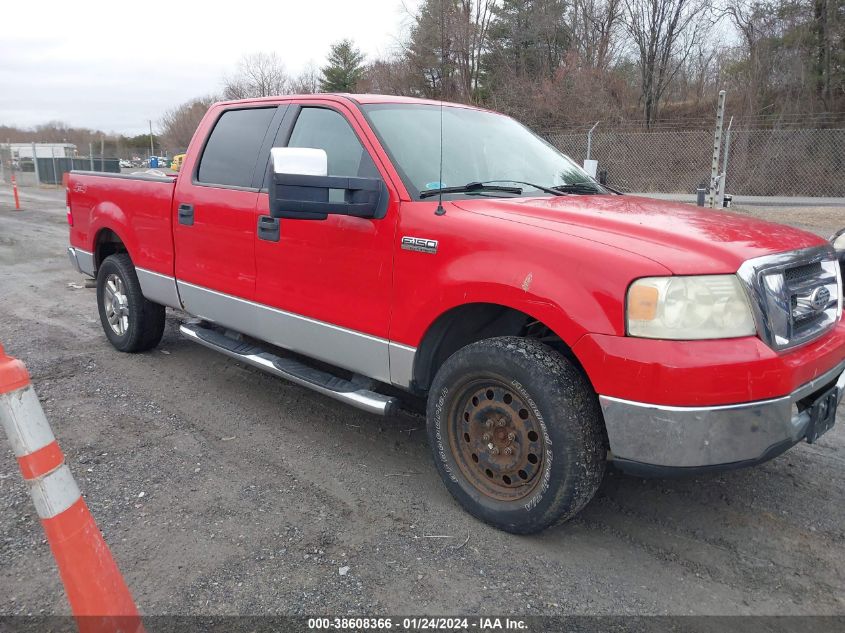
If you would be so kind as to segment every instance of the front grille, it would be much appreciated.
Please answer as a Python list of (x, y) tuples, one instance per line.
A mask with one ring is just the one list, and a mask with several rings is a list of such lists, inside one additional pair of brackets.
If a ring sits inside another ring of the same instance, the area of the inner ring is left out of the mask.
[(739, 276), (745, 281), (751, 297), (760, 336), (774, 349), (784, 349), (811, 341), (830, 329), (841, 315), (841, 303), (842, 283), (838, 264), (833, 250), (824, 246), (795, 252), (750, 260), (740, 268)]
[(789, 283), (799, 282), (819, 275), (822, 271), (822, 266), (820, 262), (813, 262), (815, 263), (801, 265), (786, 269), (784, 272), (784, 278)]

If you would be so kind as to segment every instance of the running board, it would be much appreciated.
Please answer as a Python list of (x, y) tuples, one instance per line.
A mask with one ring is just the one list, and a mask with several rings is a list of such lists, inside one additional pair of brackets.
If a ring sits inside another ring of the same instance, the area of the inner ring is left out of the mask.
[(321, 370), (310, 367), (294, 359), (281, 357), (268, 352), (258, 346), (233, 339), (215, 330), (196, 323), (185, 323), (180, 326), (180, 333), (187, 338), (237, 360), (365, 411), (379, 415), (386, 416), (393, 412), (398, 404), (395, 398), (380, 394), (363, 388), (359, 385)]

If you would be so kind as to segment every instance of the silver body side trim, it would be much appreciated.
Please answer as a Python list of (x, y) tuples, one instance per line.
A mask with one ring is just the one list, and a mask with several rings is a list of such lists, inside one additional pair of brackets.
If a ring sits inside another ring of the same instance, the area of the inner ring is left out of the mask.
[(94, 277), (96, 276), (96, 272), (94, 262), (94, 257), (93, 253), (74, 247), (68, 247), (67, 252), (72, 266), (80, 273)]
[[(243, 299), (186, 282), (143, 268), (136, 268), (141, 290), (147, 299), (172, 308), (183, 309), (193, 315), (219, 324), (280, 347), (308, 356), (380, 381), (404, 388), (410, 388), (416, 349), (412, 347)], [(67, 252), (71, 264), (78, 272), (94, 277), (96, 273), (93, 253), (69, 246)]]
[(405, 388), (410, 388), (413, 377), (413, 370), (416, 352), (416, 348), (393, 342), (389, 342), (388, 346), (391, 380), (393, 384)]
[(242, 354), (215, 345), (203, 339), (188, 325), (181, 325), (180, 332), (187, 338), (216, 351), (270, 373), (365, 411), (384, 416), (389, 414), (397, 406), (394, 398), (363, 389), (356, 391), (335, 391), (309, 381), (291, 373), (282, 370), (273, 363), (273, 356), (269, 354), (258, 354), (254, 353)]
[(135, 268), (144, 297), (153, 302), (173, 308), (181, 309), (182, 307), (177, 288), (176, 281), (173, 277), (145, 269), (141, 268)]
[(193, 315), (219, 324), (272, 344), (331, 364), (386, 383), (391, 383), (391, 372), (388, 340), (362, 333), (246, 300), (189, 283), (177, 279), (178, 292), (186, 311)]
[(806, 435), (810, 419), (807, 409), (798, 412), (795, 403), (835, 380), (840, 402), (845, 392), (845, 360), (832, 369), (803, 385), (787, 396), (767, 400), (729, 405), (697, 407), (666, 406), (632, 401), (606, 396), (598, 396), (604, 416), (611, 452), (615, 458), (651, 465), (669, 467), (692, 467), (715, 466), (760, 459), (766, 456), (768, 450), (779, 445), (798, 442)]

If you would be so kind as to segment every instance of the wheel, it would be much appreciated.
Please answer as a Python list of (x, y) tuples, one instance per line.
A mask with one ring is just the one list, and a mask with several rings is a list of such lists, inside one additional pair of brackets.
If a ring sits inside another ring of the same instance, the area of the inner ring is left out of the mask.
[(606, 450), (601, 413), (596, 395), (582, 373), (564, 357), (539, 341), (515, 337), (500, 337), (471, 344), (454, 353), (437, 372), (427, 399), (427, 428), (436, 466), (448, 490), (470, 514), (500, 529), (519, 534), (535, 533), (572, 517), (588, 503), (600, 485), (605, 470)]
[(165, 323), (165, 308), (144, 298), (133, 264), (127, 253), (119, 253), (107, 257), (100, 266), (97, 275), (97, 299), (100, 318), (104, 332), (113, 346), (121, 352), (139, 352), (149, 350), (158, 344), (163, 334)]

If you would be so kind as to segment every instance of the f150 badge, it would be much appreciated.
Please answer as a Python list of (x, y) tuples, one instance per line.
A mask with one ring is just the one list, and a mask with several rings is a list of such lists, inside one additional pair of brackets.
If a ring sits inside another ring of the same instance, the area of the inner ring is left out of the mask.
[(432, 254), (436, 254), (438, 246), (438, 241), (429, 239), (409, 236), (403, 236), (401, 242), (401, 249)]

